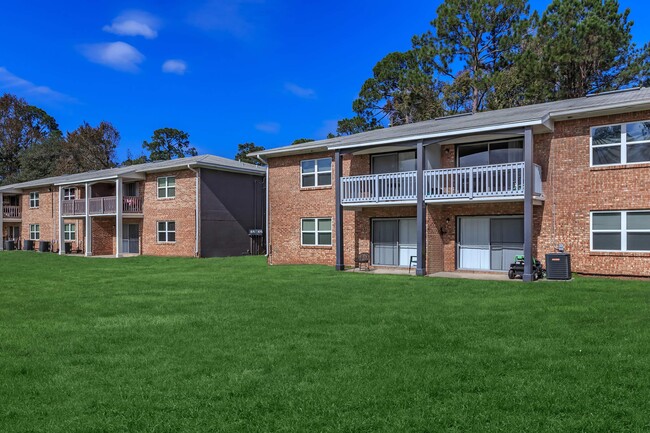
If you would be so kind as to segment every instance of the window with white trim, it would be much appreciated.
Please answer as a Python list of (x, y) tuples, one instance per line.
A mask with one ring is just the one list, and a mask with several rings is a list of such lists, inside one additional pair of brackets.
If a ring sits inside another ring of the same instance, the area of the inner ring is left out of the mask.
[(641, 122), (637, 122), (591, 128), (591, 166), (627, 164), (650, 162), (650, 121), (645, 121)]
[(171, 176), (164, 177), (159, 177), (157, 180), (158, 194), (158, 198), (175, 198), (175, 177)]
[(75, 200), (76, 198), (76, 188), (64, 188), (62, 192), (63, 192), (63, 200), (66, 201), (71, 200)]
[(600, 211), (591, 213), (591, 247), (592, 251), (619, 251), (650, 252), (650, 210), (645, 210), (641, 211)]
[(75, 241), (76, 239), (76, 226), (73, 222), (72, 224), (64, 224), (64, 240), (67, 241)]
[(301, 161), (301, 187), (308, 187), (331, 186), (332, 182), (332, 162), (331, 158), (322, 158), (320, 159), (305, 160)]
[(38, 224), (30, 224), (29, 229), (30, 236), (30, 240), (40, 240), (40, 225)]
[(30, 192), (29, 199), (29, 204), (30, 208), (39, 208), (40, 196), (39, 192)]
[(301, 244), (307, 246), (332, 246), (332, 222), (331, 218), (303, 218), (301, 221)]
[(175, 221), (159, 221), (158, 224), (157, 234), (157, 238), (158, 242), (175, 242)]

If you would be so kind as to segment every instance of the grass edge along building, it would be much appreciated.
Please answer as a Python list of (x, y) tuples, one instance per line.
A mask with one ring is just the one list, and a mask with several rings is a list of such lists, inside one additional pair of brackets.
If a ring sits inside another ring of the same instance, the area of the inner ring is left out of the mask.
[(141, 254), (163, 256), (207, 257), (236, 255), (259, 252), (264, 248), (263, 232), (265, 219), (264, 196), (266, 168), (211, 155), (197, 156), (54, 177), (1, 186), (0, 191), (2, 239), (11, 241), (16, 247), (28, 246), (36, 249), (98, 256), (109, 255), (120, 257), (124, 254)]
[(270, 264), (293, 264), (308, 263), (333, 265), (340, 270), (353, 266), (359, 253), (369, 252), (373, 266), (407, 266), (414, 260), (418, 275), (443, 271), (503, 271), (516, 253), (526, 255), (524, 280), (531, 280), (531, 257), (541, 258), (563, 246), (570, 255), (574, 272), (589, 274), (650, 277), (650, 88), (638, 88), (540, 104), (449, 117), (251, 153), (268, 164), (268, 260)]

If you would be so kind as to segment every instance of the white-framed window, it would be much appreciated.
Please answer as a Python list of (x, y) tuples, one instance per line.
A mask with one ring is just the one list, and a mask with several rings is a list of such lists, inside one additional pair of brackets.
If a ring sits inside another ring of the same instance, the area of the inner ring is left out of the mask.
[(73, 222), (72, 224), (64, 224), (64, 240), (67, 241), (75, 241), (76, 239), (76, 226)]
[(30, 208), (38, 208), (39, 206), (40, 200), (40, 196), (39, 192), (30, 192), (29, 199), (29, 204)]
[(175, 242), (175, 221), (159, 221), (157, 224), (157, 242)]
[(650, 210), (644, 210), (638, 211), (595, 211), (591, 213), (591, 251), (619, 251), (650, 252)]
[(76, 198), (76, 188), (72, 187), (74, 188), (63, 188), (63, 200), (66, 201), (71, 200), (75, 200)]
[(331, 158), (320, 158), (322, 159), (301, 160), (301, 187), (308, 187), (331, 186), (332, 182), (332, 162)]
[(165, 177), (159, 177), (157, 180), (158, 195), (156, 196), (159, 198), (175, 198), (175, 177), (171, 176), (167, 176)]
[(29, 229), (30, 236), (30, 240), (40, 240), (40, 225), (38, 224), (30, 224)]
[(645, 163), (650, 162), (650, 121), (635, 122), (595, 127), (591, 127), (591, 166), (600, 166), (641, 163)]
[(301, 245), (308, 246), (332, 246), (332, 218), (303, 218), (301, 221)]

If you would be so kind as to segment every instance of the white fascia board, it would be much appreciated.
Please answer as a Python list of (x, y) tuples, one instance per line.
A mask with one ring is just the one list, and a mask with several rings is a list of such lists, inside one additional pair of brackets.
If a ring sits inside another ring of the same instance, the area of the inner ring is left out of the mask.
[(238, 173), (249, 174), (260, 176), (266, 176), (266, 170), (264, 167), (260, 167), (260, 169), (246, 168), (241, 168), (224, 165), (205, 163), (199, 163), (195, 164), (191, 164), (192, 167), (199, 167), (208, 169)]
[(436, 138), (444, 138), (462, 135), (476, 134), (494, 131), (525, 127), (530, 126), (544, 125), (543, 119), (535, 119), (533, 120), (504, 124), (498, 124), (476, 128), (460, 129), (436, 133), (407, 136), (368, 142), (366, 143), (352, 144), (340, 146), (333, 146), (327, 147), (331, 150), (366, 147), (387, 144), (404, 141), (413, 141)]
[(320, 146), (297, 148), (299, 149), (283, 148), (267, 150), (259, 152), (254, 152), (247, 155), (253, 157), (262, 157), (264, 158), (276, 156), (284, 156), (304, 154), (312, 153), (325, 152), (329, 151), (327, 145), (318, 145)]
[(85, 179), (80, 179), (72, 181), (59, 182), (52, 184), (55, 186), (60, 186), (73, 185), (85, 183), (91, 183), (108, 180), (112, 180), (116, 179), (121, 176), (115, 175), (111, 176), (108, 176), (95, 178)]
[(548, 117), (554, 118), (578, 115), (583, 114), (592, 114), (596, 115), (599, 111), (604, 111), (629, 108), (632, 111), (637, 110), (641, 107), (645, 106), (650, 109), (650, 101), (646, 99), (645, 100), (635, 101), (629, 101), (613, 104), (609, 104), (596, 107), (584, 108), (577, 108), (573, 109), (550, 112)]

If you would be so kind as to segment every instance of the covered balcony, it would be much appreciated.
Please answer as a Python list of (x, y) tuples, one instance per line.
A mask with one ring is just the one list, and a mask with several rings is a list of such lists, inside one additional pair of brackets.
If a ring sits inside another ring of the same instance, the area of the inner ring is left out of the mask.
[[(88, 212), (90, 216), (109, 215), (116, 215), (116, 209), (117, 201), (115, 196), (110, 196), (106, 197), (94, 197), (88, 199)], [(86, 214), (86, 199), (76, 199), (74, 200), (62, 200), (62, 212), (63, 216), (82, 216)], [(143, 201), (142, 197), (138, 196), (123, 196), (122, 201), (122, 212), (126, 214), (141, 214)]]
[(21, 219), (21, 207), (18, 205), (11, 205), (3, 204), (2, 209), (3, 218), (7, 220), (13, 220), (11, 219), (17, 220)]
[[(524, 172), (525, 162), (510, 163), (468, 167), (428, 170), (423, 171), (422, 189), (424, 201), (428, 203), (441, 203), (483, 201), (499, 201), (524, 200), (525, 177)], [(341, 177), (341, 204), (349, 206), (358, 205), (416, 204), (418, 184), (416, 171)], [(538, 200), (542, 198), (542, 186), (541, 167), (533, 163), (533, 197)]]

